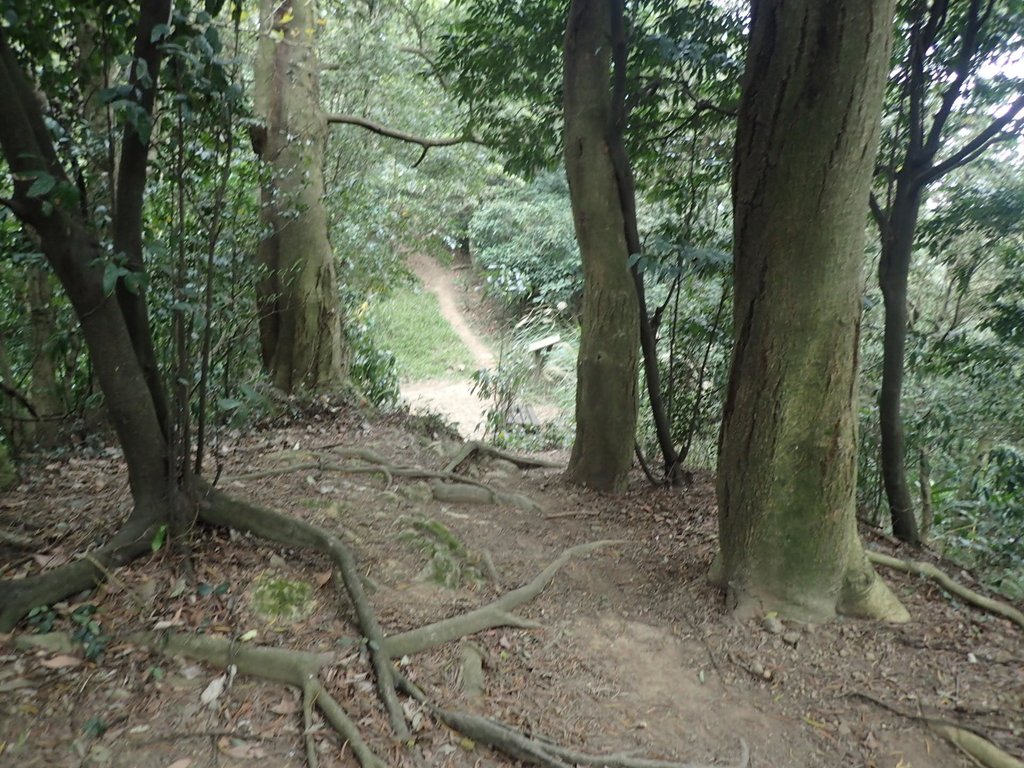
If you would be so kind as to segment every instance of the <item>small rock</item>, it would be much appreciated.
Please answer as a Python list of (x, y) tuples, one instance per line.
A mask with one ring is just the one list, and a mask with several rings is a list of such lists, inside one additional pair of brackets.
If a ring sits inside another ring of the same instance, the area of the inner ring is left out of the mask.
[(276, 554), (271, 555), (269, 560), (269, 564), (272, 569), (284, 569), (286, 566), (286, 562), (280, 555)]
[(801, 636), (799, 632), (794, 631), (790, 631), (783, 634), (782, 638), (784, 642), (793, 647), (797, 646), (800, 640)]
[(784, 625), (782, 621), (775, 616), (769, 615), (762, 618), (762, 627), (767, 631), (773, 634), (781, 634), (784, 629)]

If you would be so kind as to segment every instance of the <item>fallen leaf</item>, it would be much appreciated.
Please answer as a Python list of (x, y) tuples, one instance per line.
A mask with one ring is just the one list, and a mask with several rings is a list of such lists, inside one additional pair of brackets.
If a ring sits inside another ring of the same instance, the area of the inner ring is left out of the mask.
[(226, 683), (226, 676), (222, 675), (212, 680), (203, 692), (200, 697), (201, 702), (208, 705), (215, 701), (224, 691)]
[(59, 655), (52, 658), (40, 662), (41, 665), (50, 669), (57, 669), (77, 666), (81, 664), (82, 660), (76, 657), (67, 655)]
[(321, 588), (327, 585), (331, 580), (334, 571), (329, 570), (322, 573), (314, 575), (314, 579), (315, 583)]
[(193, 760), (190, 758), (182, 758), (178, 760), (166, 767), (168, 768), (189, 768), (192, 764)]
[(298, 712), (300, 708), (298, 702), (291, 698), (285, 697), (279, 702), (269, 708), (272, 713), (282, 715), (289, 715)]
[(226, 755), (237, 758), (261, 758), (265, 756), (264, 750), (257, 745), (251, 744), (241, 743), (225, 749), (220, 750)]

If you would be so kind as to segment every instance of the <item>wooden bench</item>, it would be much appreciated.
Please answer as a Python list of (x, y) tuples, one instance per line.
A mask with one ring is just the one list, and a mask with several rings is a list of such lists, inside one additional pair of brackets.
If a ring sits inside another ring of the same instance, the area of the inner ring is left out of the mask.
[(534, 370), (537, 375), (541, 372), (545, 355), (561, 341), (560, 335), (555, 334), (540, 339), (529, 344), (527, 349), (533, 355)]

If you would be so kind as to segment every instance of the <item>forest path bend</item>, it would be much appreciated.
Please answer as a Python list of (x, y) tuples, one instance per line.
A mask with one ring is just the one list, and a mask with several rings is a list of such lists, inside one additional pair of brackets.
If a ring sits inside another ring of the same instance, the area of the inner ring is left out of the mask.
[[(411, 382), (401, 385), (401, 396), (408, 402), (413, 413), (437, 412), (456, 425), (463, 436), (469, 439), (478, 439), (484, 436), (488, 402), (474, 395), (469, 375), (473, 372), (468, 371), (457, 379), (430, 379)], [(410, 255), (407, 262), (410, 269), (420, 280), (425, 288), (437, 298), (442, 316), (449, 324), (472, 355), (477, 368), (493, 368), (497, 360), (489, 345), (472, 328), (459, 306), (458, 293), (450, 272), (430, 256), (417, 252)]]

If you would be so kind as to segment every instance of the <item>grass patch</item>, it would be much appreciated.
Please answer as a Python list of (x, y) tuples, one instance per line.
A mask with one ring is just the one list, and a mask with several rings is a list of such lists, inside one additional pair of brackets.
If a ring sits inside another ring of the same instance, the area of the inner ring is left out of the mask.
[(394, 353), (400, 378), (404, 380), (464, 377), (476, 367), (471, 354), (445, 319), (441, 316), (439, 304), (435, 296), (418, 286), (403, 286), (374, 306), (370, 311), (375, 325), (381, 334), (378, 344)]

